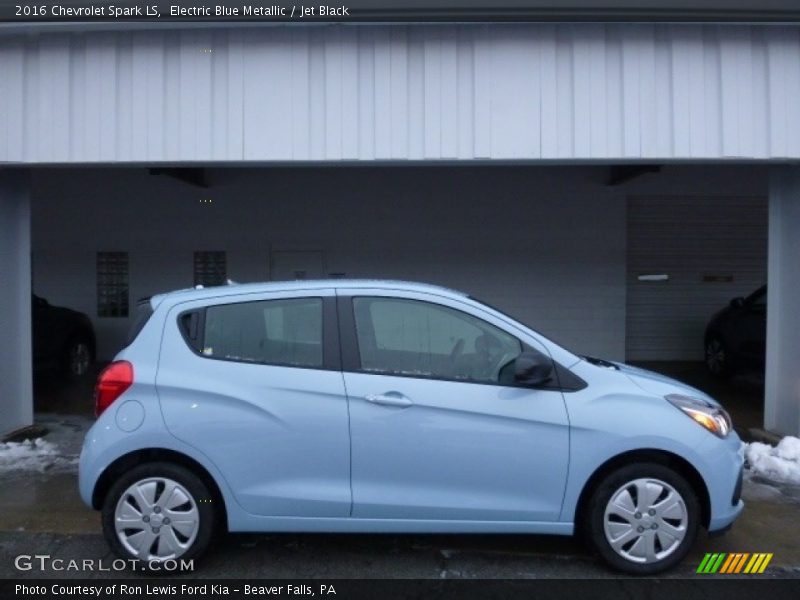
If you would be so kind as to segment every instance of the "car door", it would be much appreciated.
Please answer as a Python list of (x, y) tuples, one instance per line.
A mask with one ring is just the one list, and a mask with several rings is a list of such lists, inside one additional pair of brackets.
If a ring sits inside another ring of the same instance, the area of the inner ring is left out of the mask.
[(222, 473), (241, 507), (254, 515), (308, 517), (348, 517), (351, 509), (349, 429), (347, 403), (339, 362), (334, 291), (314, 289), (306, 293), (262, 294), (183, 304), (173, 308), (167, 318), (156, 384), (168, 431), (207, 456)]
[(344, 377), (349, 399), (352, 448), (353, 517), (362, 518), (489, 521), (557, 521), (560, 512), (568, 466), (569, 429), (566, 408), (561, 390), (521, 388), (508, 379), (509, 366), (526, 345), (544, 352), (535, 339), (522, 340), (505, 330), (501, 322), (491, 315), (437, 296), (376, 290), (365, 290), (338, 298), (345, 372)]

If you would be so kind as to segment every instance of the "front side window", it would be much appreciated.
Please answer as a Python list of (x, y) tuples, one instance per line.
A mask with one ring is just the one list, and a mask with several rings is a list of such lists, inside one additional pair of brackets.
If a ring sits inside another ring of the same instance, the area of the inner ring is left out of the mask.
[(207, 307), (202, 349), (202, 354), (209, 357), (245, 362), (303, 367), (319, 368), (323, 367), (323, 318), (321, 298), (300, 298), (238, 303)]
[(466, 313), (443, 306), (421, 301), (395, 298), (353, 298), (353, 304), (360, 358), (362, 370), (369, 372), (487, 383), (500, 383), (506, 366), (522, 352), (521, 342), (511, 335), (500, 329)]

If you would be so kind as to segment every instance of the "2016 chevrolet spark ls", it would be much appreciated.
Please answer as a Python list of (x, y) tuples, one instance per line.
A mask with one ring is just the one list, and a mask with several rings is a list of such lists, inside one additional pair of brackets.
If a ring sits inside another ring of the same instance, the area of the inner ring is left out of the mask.
[(80, 492), (85, 503), (101, 511), (106, 540), (118, 555), (147, 562), (196, 557), (207, 547), (215, 528), (255, 532), (480, 532), (570, 534), (581, 530), (609, 565), (632, 573), (653, 573), (676, 564), (687, 553), (701, 525), (712, 532), (726, 529), (741, 512), (740, 488), (743, 457), (727, 413), (706, 394), (668, 378), (620, 364), (579, 357), (505, 315), (456, 291), (410, 283), (332, 280), (240, 285), (168, 293), (145, 301), (130, 343), (99, 377), (96, 392), (98, 420), (87, 435), (80, 459)]

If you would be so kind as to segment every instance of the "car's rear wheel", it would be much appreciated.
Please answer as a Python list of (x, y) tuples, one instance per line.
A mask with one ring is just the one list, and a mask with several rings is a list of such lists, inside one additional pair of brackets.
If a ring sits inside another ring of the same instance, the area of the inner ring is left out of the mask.
[(198, 557), (206, 550), (214, 533), (215, 511), (208, 488), (193, 472), (179, 465), (168, 463), (148, 463), (139, 466), (124, 474), (111, 488), (106, 497), (102, 510), (103, 533), (111, 548), (120, 558), (140, 560), (139, 568), (152, 570), (170, 560), (188, 560)]
[(715, 336), (711, 336), (707, 338), (705, 345), (705, 363), (709, 372), (716, 377), (723, 378), (728, 378), (731, 374), (731, 359), (730, 354), (726, 345), (721, 338)]
[(594, 491), (589, 502), (587, 520), (588, 538), (601, 557), (612, 567), (625, 572), (644, 575), (656, 573), (672, 567), (683, 559), (696, 539), (700, 516), (699, 502), (689, 483), (678, 473), (666, 466), (655, 463), (635, 463), (619, 469), (606, 478)]

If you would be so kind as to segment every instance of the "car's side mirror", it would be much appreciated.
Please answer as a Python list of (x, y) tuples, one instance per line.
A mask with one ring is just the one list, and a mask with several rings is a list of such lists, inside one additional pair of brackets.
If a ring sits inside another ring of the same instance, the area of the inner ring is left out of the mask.
[(737, 298), (733, 298), (730, 302), (730, 306), (734, 308), (742, 308), (744, 305), (744, 298), (742, 297), (735, 297)]
[(514, 376), (516, 383), (531, 386), (535, 386), (545, 384), (552, 378), (553, 372), (553, 364), (551, 359), (543, 354), (538, 352), (527, 351), (522, 353), (515, 359), (514, 366)]

